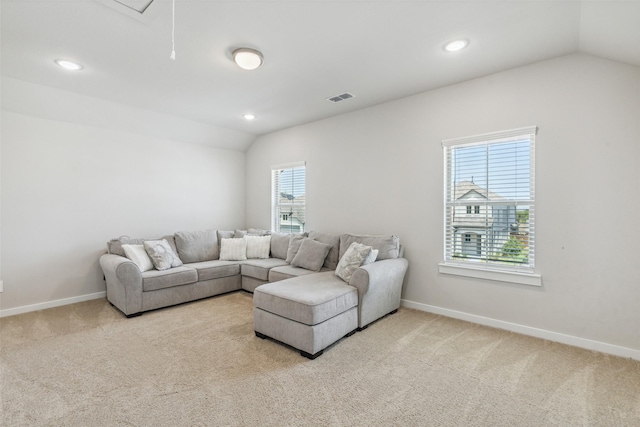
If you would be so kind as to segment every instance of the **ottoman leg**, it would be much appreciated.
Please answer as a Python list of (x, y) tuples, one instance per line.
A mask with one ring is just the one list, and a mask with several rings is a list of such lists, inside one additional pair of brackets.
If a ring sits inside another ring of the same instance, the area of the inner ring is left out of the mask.
[(311, 360), (313, 360), (317, 358), (319, 356), (323, 354), (323, 350), (320, 351), (314, 354), (311, 354), (301, 350), (300, 353), (303, 356)]
[(259, 332), (255, 331), (256, 338), (257, 337), (262, 339), (266, 339), (267, 337), (267, 336)]

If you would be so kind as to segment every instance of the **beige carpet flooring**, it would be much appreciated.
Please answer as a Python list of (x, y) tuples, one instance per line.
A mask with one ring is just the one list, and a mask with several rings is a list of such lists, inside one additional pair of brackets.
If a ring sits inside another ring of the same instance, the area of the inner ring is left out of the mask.
[(462, 426), (640, 426), (640, 362), (597, 353), (405, 308), (327, 349), (323, 355), (312, 362), (285, 346), (255, 337), (252, 327), (252, 296), (243, 291), (149, 313), (128, 320), (102, 299), (0, 319), (1, 426)]

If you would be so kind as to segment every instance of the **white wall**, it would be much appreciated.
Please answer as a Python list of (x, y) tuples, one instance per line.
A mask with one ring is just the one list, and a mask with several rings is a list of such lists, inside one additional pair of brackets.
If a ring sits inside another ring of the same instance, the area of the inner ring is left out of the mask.
[[(0, 307), (5, 315), (38, 307), (43, 308), (58, 300), (71, 301), (105, 291), (105, 287), (98, 261), (100, 255), (105, 252), (107, 240), (122, 235), (137, 237), (156, 237), (182, 230), (242, 227), (245, 222), (244, 151), (215, 148), (209, 144), (197, 144), (177, 139), (164, 139), (148, 134), (39, 117), (40, 108), (33, 108), (34, 116), (10, 111), (16, 104), (5, 104), (3, 98), (1, 159), (2, 205), (1, 268), (4, 285)], [(147, 118), (146, 113), (140, 116), (127, 107), (94, 100), (95, 105), (85, 115), (113, 113), (115, 118), (125, 110), (131, 123)], [(50, 88), (35, 88), (42, 102), (56, 103), (49, 98)], [(77, 99), (78, 95), (56, 90), (57, 97)], [(185, 126), (184, 133), (194, 135), (199, 131)], [(186, 122), (176, 119), (184, 127)], [(171, 132), (179, 134), (179, 127)], [(3, 94), (6, 86), (3, 78)]]
[[(640, 265), (636, 248), (640, 237), (638, 226), (640, 170), (640, 68), (589, 56), (576, 54), (516, 69), (260, 137), (247, 152), (247, 223), (259, 227), (269, 227), (269, 165), (302, 160), (307, 161), (307, 229), (331, 232), (398, 233), (411, 263), (402, 298), (411, 306), (476, 318), (486, 318), (527, 327), (529, 332), (539, 329), (580, 339), (583, 346), (588, 340), (640, 351)], [(443, 155), (440, 140), (528, 126), (539, 125), (536, 153), (537, 222), (536, 269), (543, 276), (542, 288), (441, 275), (436, 267), (443, 257)]]

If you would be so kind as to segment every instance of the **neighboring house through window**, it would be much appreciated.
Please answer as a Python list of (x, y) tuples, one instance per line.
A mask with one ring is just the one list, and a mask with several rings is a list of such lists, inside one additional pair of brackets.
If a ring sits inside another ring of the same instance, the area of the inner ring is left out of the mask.
[(296, 163), (272, 166), (271, 204), (272, 208), (271, 223), (272, 221), (271, 230), (284, 233), (299, 233), (305, 231), (305, 215), (306, 177), (305, 162), (298, 162)]
[[(446, 273), (539, 285), (539, 275), (534, 274), (535, 246), (535, 202), (534, 163), (536, 126), (508, 131), (443, 141), (445, 165), (445, 201), (444, 205), (445, 223), (444, 244), (445, 252), (440, 271)], [(488, 272), (516, 273), (511, 275), (484, 274)]]

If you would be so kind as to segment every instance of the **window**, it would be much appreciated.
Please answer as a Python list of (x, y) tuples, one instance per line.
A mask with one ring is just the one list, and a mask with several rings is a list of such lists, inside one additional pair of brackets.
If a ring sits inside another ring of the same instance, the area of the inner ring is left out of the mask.
[(440, 272), (538, 285), (540, 276), (534, 274), (535, 226), (534, 146), (537, 127), (519, 129), (457, 139), (443, 141), (445, 169), (445, 201), (444, 206), (445, 224), (444, 241), (445, 253)]
[(286, 233), (299, 233), (305, 231), (305, 195), (306, 181), (305, 162), (299, 162), (285, 165), (272, 166), (272, 183), (271, 187), (272, 223), (271, 228), (273, 231)]

